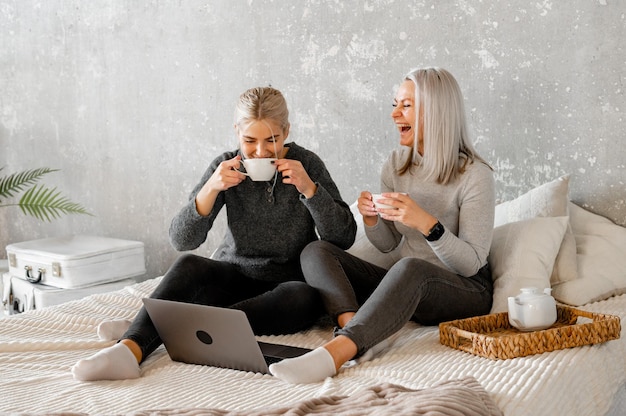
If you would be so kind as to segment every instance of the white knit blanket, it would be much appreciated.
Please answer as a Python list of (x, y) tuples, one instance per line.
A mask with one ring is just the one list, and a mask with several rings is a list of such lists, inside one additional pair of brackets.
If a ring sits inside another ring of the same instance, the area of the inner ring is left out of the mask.
[[(317, 398), (338, 397), (358, 397), (367, 389), (394, 386), (412, 391), (426, 389), (456, 380), (475, 379), (505, 415), (603, 415), (609, 409), (620, 386), (626, 382), (626, 336), (609, 342), (509, 360), (490, 360), (440, 345), (437, 327), (423, 327), (409, 323), (395, 336), (391, 347), (372, 361), (342, 370), (339, 375), (316, 384), (293, 386), (268, 375), (172, 362), (162, 346), (142, 366), (142, 377), (134, 380), (81, 383), (73, 380), (69, 369), (75, 362), (113, 343), (98, 340), (95, 327), (105, 319), (132, 319), (141, 305), (141, 298), (150, 294), (158, 282), (157, 278), (124, 289), (0, 320), (0, 413), (46, 414), (57, 413), (94, 414), (144, 414), (148, 410), (167, 410), (172, 413), (193, 413), (193, 409), (218, 409), (222, 412), (257, 412), (261, 409), (284, 408)], [(259, 337), (263, 340), (313, 348), (331, 338), (331, 327), (316, 327), (308, 331), (289, 336)], [(586, 306), (582, 309), (626, 317), (626, 294)]]

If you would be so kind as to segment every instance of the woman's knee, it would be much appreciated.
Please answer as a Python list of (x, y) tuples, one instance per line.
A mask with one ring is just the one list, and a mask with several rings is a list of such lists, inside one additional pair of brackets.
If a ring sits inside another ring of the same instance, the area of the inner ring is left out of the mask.
[(416, 295), (423, 292), (429, 286), (434, 269), (438, 267), (422, 259), (405, 257), (401, 259), (390, 268), (379, 286), (390, 292), (395, 292), (398, 290)]
[(170, 270), (177, 269), (187, 269), (191, 268), (193, 269), (197, 269), (199, 265), (203, 263), (206, 259), (191, 253), (184, 253), (177, 258), (174, 262), (170, 268)]
[(188, 253), (185, 253), (177, 258), (165, 274), (161, 283), (161, 285), (173, 286), (176, 287), (182, 285), (191, 284), (197, 280), (201, 276), (205, 276), (216, 273), (218, 271), (219, 263), (214, 260)]
[(309, 259), (311, 258), (316, 259), (320, 256), (326, 255), (326, 253), (332, 252), (338, 249), (338, 247), (331, 243), (327, 241), (321, 240), (317, 240), (308, 244), (303, 250), (301, 254), (301, 259)]
[(390, 270), (398, 271), (401, 273), (421, 273), (426, 272), (431, 269), (438, 267), (425, 260), (417, 258), (411, 257), (404, 257), (394, 264)]
[(305, 247), (301, 253), (300, 257), (302, 269), (306, 277), (307, 271), (312, 271), (330, 255), (332, 256), (334, 252), (341, 249), (329, 242), (322, 240), (318, 240), (310, 243)]

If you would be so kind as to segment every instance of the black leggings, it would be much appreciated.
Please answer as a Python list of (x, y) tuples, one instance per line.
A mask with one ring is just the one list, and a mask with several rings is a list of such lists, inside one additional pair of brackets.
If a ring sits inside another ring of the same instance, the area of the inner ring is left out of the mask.
[[(185, 254), (178, 258), (149, 297), (198, 304), (234, 308), (245, 312), (256, 335), (273, 335), (293, 333), (306, 329), (315, 323), (323, 313), (324, 309), (317, 291), (302, 281), (291, 281), (280, 283), (256, 280), (246, 276), (230, 263), (210, 259), (191, 254)], [(138, 344), (142, 352), (142, 362), (163, 343), (143, 306), (129, 328), (122, 338), (132, 340)]]

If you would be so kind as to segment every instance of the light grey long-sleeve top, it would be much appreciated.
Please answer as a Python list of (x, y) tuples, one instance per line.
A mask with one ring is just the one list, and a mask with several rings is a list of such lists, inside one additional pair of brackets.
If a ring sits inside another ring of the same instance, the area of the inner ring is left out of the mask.
[(299, 257), (303, 248), (309, 243), (320, 238), (347, 250), (353, 244), (356, 233), (356, 224), (349, 207), (343, 200), (323, 161), (314, 153), (292, 142), (288, 144), (287, 158), (300, 161), (311, 179), (318, 185), (314, 196), (308, 199), (301, 195), (292, 184), (283, 184), (279, 173), (274, 187), (273, 181), (255, 182), (248, 178), (238, 185), (220, 193), (211, 212), (205, 218), (196, 211), (195, 196), (223, 160), (228, 160), (240, 154), (239, 150), (224, 153), (213, 161), (191, 193), (188, 201), (172, 220), (169, 233), (172, 246), (179, 251), (192, 250), (200, 246), (206, 239), (220, 210), (226, 205), (228, 226), (223, 240), (212, 258), (235, 264), (247, 276), (261, 280), (281, 282), (292, 280), (303, 280)]
[(372, 227), (365, 226), (366, 235), (375, 247), (384, 252), (389, 252), (400, 245), (399, 252), (402, 257), (417, 257), (446, 268), (462, 276), (472, 276), (486, 264), (492, 239), (495, 207), (495, 182), (493, 172), (486, 164), (477, 161), (467, 166), (466, 171), (455, 181), (444, 185), (426, 179), (423, 171), (418, 166), (402, 176), (396, 172), (406, 159), (408, 148), (403, 148), (393, 151), (383, 166), (381, 176), (381, 192), (405, 192), (424, 209), (439, 220), (445, 228), (443, 236), (438, 241), (428, 242), (421, 233), (398, 222), (380, 220)]

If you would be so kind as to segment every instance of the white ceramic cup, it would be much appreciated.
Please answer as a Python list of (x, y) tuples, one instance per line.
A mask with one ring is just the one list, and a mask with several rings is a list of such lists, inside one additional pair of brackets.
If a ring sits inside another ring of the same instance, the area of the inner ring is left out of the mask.
[(393, 198), (384, 197), (380, 194), (372, 194), (372, 200), (374, 204), (375, 208), (390, 209), (394, 209), (396, 208), (392, 206), (378, 202), (379, 200), (384, 199), (391, 199)]
[(253, 158), (249, 159), (242, 160), (246, 172), (241, 172), (248, 176), (254, 181), (267, 181), (271, 180), (274, 176), (276, 171), (276, 166), (272, 162), (277, 159), (273, 158)]
[[(378, 202), (379, 200), (384, 199), (389, 199), (393, 200), (395, 198), (387, 197), (383, 197), (382, 194), (372, 194), (372, 200), (374, 204), (375, 208), (388, 209), (396, 209), (396, 208), (390, 205)], [(407, 195), (407, 193), (402, 192), (399, 194), (406, 195)]]

